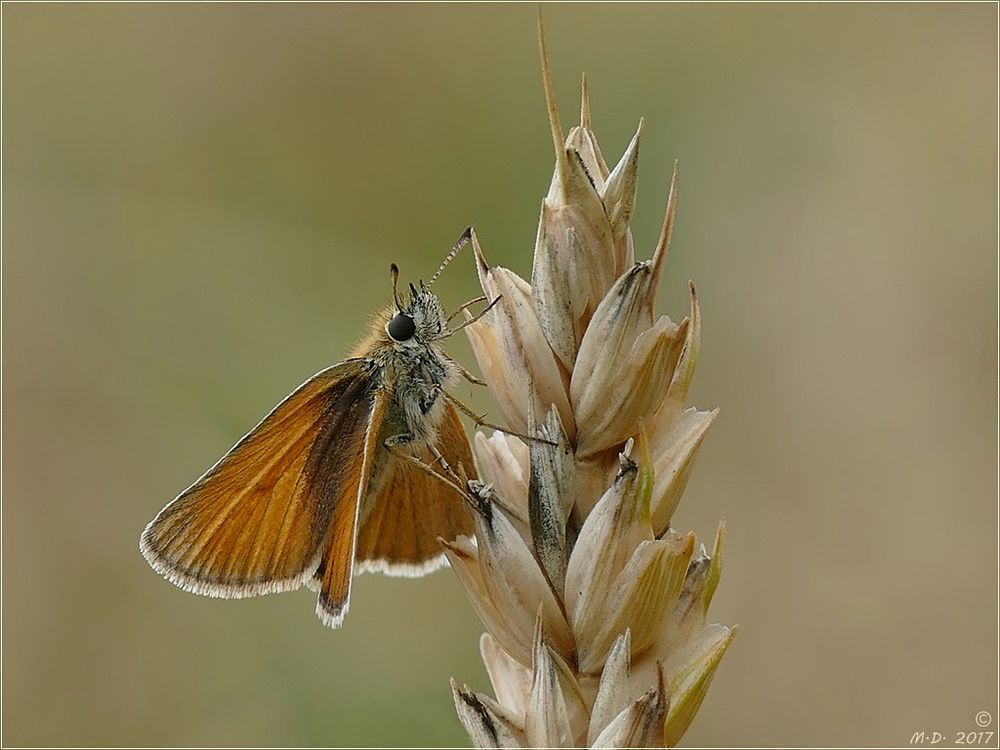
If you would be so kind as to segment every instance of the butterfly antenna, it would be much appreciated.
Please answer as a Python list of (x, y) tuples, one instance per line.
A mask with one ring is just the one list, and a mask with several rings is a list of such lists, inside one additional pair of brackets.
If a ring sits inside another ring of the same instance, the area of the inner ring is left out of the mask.
[(473, 227), (469, 226), (464, 231), (458, 240), (443, 261), (426, 286), (431, 286), (451, 261), (468, 242), (471, 238)]
[(390, 267), (390, 273), (392, 281), (393, 296), (397, 311), (402, 312), (402, 307), (398, 292), (398, 284), (399, 270), (396, 264), (392, 263)]

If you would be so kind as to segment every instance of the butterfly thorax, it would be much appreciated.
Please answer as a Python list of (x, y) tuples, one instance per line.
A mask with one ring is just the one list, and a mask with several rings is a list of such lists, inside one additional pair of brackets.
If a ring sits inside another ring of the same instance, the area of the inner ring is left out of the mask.
[(417, 445), (435, 442), (436, 431), (439, 424), (445, 399), (443, 389), (450, 384), (455, 375), (453, 366), (433, 344), (425, 347), (410, 347), (402, 351), (396, 351), (386, 372), (386, 382), (393, 384), (394, 402), (404, 417), (407, 429), (413, 436)]
[(393, 308), (384, 309), (374, 320), (371, 337), (354, 353), (374, 363), (381, 371), (383, 386), (392, 396), (395, 427), (400, 433), (412, 436), (412, 448), (416, 449), (435, 442), (436, 431), (441, 419), (444, 401), (443, 390), (459, 375), (456, 367), (434, 342), (446, 329), (446, 316), (436, 296), (423, 286), (400, 311), (412, 318), (415, 326), (413, 336), (405, 341), (396, 341), (387, 332), (387, 324), (398, 311)]

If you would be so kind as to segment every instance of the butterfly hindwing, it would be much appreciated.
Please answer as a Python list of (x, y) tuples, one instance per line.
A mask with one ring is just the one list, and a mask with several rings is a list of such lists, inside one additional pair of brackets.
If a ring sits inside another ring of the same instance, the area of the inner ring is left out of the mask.
[[(471, 517), (462, 497), (442, 481), (422, 470), (410, 461), (387, 453), (372, 485), (366, 513), (360, 525), (355, 555), (360, 572), (375, 571), (398, 576), (418, 576), (431, 571), (445, 562), (437, 537), (451, 540), (460, 534), (471, 535), (473, 530)], [(476, 478), (475, 469), (467, 435), (456, 409), (445, 401), (442, 420), (437, 431), (437, 447), (453, 470), (461, 468), (469, 478)], [(416, 455), (425, 464), (444, 474), (427, 448)]]

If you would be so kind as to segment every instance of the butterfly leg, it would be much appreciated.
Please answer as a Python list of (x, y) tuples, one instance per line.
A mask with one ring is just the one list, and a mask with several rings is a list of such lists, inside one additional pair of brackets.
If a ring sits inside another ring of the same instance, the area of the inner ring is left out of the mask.
[(553, 445), (559, 445), (555, 442), (541, 437), (526, 435), (485, 421), (485, 414), (481, 415), (476, 414), (473, 410), (448, 392), (442, 391), (445, 397), (459, 410), (474, 421), (477, 426), (491, 429), (516, 437), (527, 442), (538, 442)]
[[(431, 464), (427, 464), (414, 456), (406, 454), (412, 459), (427, 467), (433, 471), (435, 465), (440, 465), (442, 470), (455, 482), (461, 485), (465, 480), (452, 468), (438, 448), (433, 444), (428, 444), (428, 449), (434, 458), (434, 460)], [(387, 448), (397, 447), (408, 444), (414, 440), (413, 434), (401, 434), (388, 438), (385, 442)], [(400, 450), (397, 455), (405, 452)]]
[(487, 386), (487, 383), (483, 380), (477, 377), (463, 367), (459, 366), (459, 371), (462, 376), (468, 381), (474, 385)]
[(497, 296), (481, 311), (463, 321), (461, 324), (454, 328), (447, 328), (430, 340), (435, 341), (447, 338), (453, 335), (464, 328), (477, 322), (484, 316), (501, 300), (501, 296)]
[(400, 446), (408, 445), (413, 442), (415, 436), (411, 433), (400, 433), (386, 438), (384, 442), (384, 446), (389, 449), (398, 454)]
[(477, 322), (482, 318), (495, 306), (499, 303), (502, 297), (497, 295), (483, 310), (468, 318), (456, 327), (447, 331), (438, 338), (444, 338), (453, 335), (464, 328)]
[(463, 378), (474, 385), (487, 386), (488, 384), (483, 380), (476, 376), (459, 363), (447, 355), (440, 351), (441, 356), (447, 360), (458, 372)]
[(454, 479), (458, 478), (457, 475), (437, 448), (433, 446), (429, 446), (429, 450), (434, 457), (434, 461), (430, 465), (432, 468), (439, 464), (444, 472)]
[(430, 450), (435, 457), (435, 463), (440, 463), (449, 476), (445, 476), (434, 470), (433, 465), (428, 464), (412, 454), (402, 449), (401, 446), (408, 444), (414, 440), (413, 434), (401, 434), (387, 438), (384, 442), (384, 446), (396, 457), (409, 462), (413, 464), (423, 472), (437, 479), (453, 489), (464, 497), (466, 493), (460, 488), (466, 483), (447, 463), (436, 447), (431, 446)]
[(484, 302), (488, 299), (484, 296), (480, 296), (463, 304), (447, 317), (446, 323), (449, 323), (458, 315), (473, 305)]

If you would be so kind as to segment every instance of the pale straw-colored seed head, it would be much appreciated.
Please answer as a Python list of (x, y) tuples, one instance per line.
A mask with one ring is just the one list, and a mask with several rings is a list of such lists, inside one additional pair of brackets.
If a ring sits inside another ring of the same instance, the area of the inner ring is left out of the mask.
[(486, 628), (479, 644), (496, 699), (451, 684), (459, 717), (476, 747), (665, 747), (675, 745), (690, 724), (736, 629), (707, 623), (707, 610), (719, 580), (725, 527), (720, 523), (711, 555), (692, 533), (678, 533), (669, 524), (715, 411), (698, 411), (685, 403), (700, 344), (701, 316), (694, 285), (690, 285), (690, 313), (680, 324), (654, 314), (655, 295), (667, 256), (676, 210), (676, 168), (671, 181), (661, 236), (649, 259), (635, 263), (631, 231), (641, 126), (617, 165), (609, 170), (590, 125), (590, 104), (584, 78), (580, 125), (562, 135), (540, 28), (544, 87), (555, 153), (554, 176), (541, 210), (530, 285), (508, 269), (490, 265), (474, 233), (472, 240), (483, 293), (500, 303), (466, 330), (485, 378), (510, 429), (542, 438), (529, 444), (503, 433), (475, 435), (475, 454), (483, 483), (469, 483), (476, 536), (444, 543), (446, 555)]

